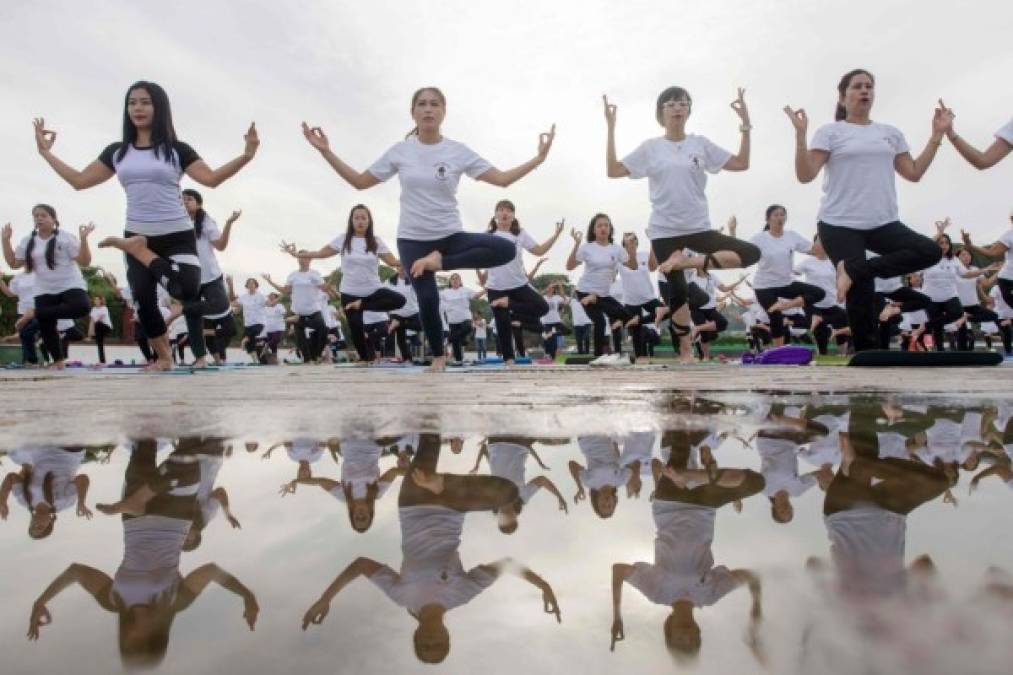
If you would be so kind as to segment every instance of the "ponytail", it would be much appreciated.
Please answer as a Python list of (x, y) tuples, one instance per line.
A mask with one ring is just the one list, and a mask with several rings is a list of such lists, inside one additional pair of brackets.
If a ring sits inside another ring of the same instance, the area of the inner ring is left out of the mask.
[(844, 106), (839, 102), (837, 102), (835, 110), (835, 121), (842, 121), (846, 119), (846, 110)]

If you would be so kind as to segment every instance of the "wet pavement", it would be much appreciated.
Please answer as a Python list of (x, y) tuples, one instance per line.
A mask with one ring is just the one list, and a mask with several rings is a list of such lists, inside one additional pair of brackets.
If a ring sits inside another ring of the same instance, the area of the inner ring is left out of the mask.
[[(1005, 673), (1013, 653), (1013, 543), (1009, 542), (1013, 399), (1004, 395), (1006, 371), (904, 371), (904, 393), (879, 392), (897, 371), (862, 371), (872, 382), (856, 386), (854, 369), (699, 369), (540, 372), (487, 372), (444, 375), (300, 369), (156, 377), (133, 375), (7, 376), (9, 420), (2, 429), (0, 628), (5, 673), (108, 673), (136, 667), (186, 673), (389, 672), (441, 672), (656, 672), (693, 668), (696, 672), (857, 673)], [(52, 414), (39, 414), (40, 399), (52, 403)]]

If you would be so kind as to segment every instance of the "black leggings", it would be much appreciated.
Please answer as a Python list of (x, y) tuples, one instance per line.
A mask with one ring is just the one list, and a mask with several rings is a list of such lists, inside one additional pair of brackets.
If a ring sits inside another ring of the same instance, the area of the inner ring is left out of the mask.
[(691, 310), (691, 316), (694, 324), (699, 325), (713, 321), (715, 324), (715, 331), (703, 331), (698, 334), (702, 343), (710, 343), (717, 339), (718, 335), (726, 330), (728, 326), (728, 320), (715, 308), (709, 308), (705, 309), (699, 308)]
[[(833, 330), (848, 327), (847, 313), (842, 307), (835, 305), (827, 308), (813, 307), (813, 314), (820, 316), (822, 320), (813, 332), (813, 336), (820, 354), (825, 356), (828, 352), (829, 340)], [(841, 347), (849, 342), (849, 338), (844, 335), (838, 335), (836, 339), (837, 346)]]
[[(398, 238), (397, 242), (400, 259), (404, 269), (409, 270), (415, 261), (435, 251), (442, 253), (442, 270), (489, 268), (506, 264), (514, 258), (517, 252), (515, 244), (493, 234), (485, 234), (458, 232), (440, 239), (424, 241)], [(439, 293), (434, 272), (426, 271), (421, 277), (410, 279), (418, 301), (421, 321), (427, 339), (435, 357), (445, 356), (442, 335), (443, 331), (440, 313)]]
[(136, 319), (133, 321), (134, 335), (134, 339), (143, 356), (148, 363), (153, 362), (155, 358), (151, 348), (149, 344), (147, 335), (144, 330), (143, 326)]
[(243, 336), (245, 340), (245, 350), (250, 354), (259, 354), (260, 349), (258, 345), (259, 337), (263, 331), (264, 327), (263, 324), (252, 324), (254, 325), (244, 326)]
[[(760, 260), (760, 250), (753, 244), (723, 234), (715, 230), (708, 231), (673, 237), (661, 238), (652, 240), (652, 248), (657, 260), (663, 263), (674, 253), (687, 248), (706, 256), (708, 260), (707, 269), (721, 269), (713, 258), (713, 254), (726, 251), (734, 253), (741, 259), (738, 267), (747, 268)], [(667, 282), (665, 289), (669, 294), (664, 299), (673, 314), (687, 303), (688, 293), (686, 276), (681, 269), (665, 275)], [(688, 332), (688, 326), (676, 326), (675, 330), (681, 334)]]
[[(936, 314), (936, 309), (929, 297), (915, 289), (905, 286), (886, 293), (877, 292), (877, 312), (881, 312), (888, 301), (894, 302), (900, 306), (902, 313), (924, 311), (931, 320)], [(901, 315), (896, 315), (886, 322), (880, 322), (879, 326), (880, 334), (880, 349), (888, 349), (895, 326), (899, 325), (901, 321)]]
[[(819, 238), (831, 260), (836, 266), (841, 260), (853, 282), (845, 300), (855, 351), (879, 348), (878, 316), (874, 281), (877, 277), (886, 279), (925, 269), (939, 261), (942, 255), (940, 248), (933, 240), (910, 229), (897, 220), (871, 230), (860, 230), (818, 222)], [(866, 259), (867, 250), (879, 255)]]
[[(156, 287), (161, 284), (170, 296), (180, 301), (184, 306), (199, 299), (201, 286), (200, 281), (201, 270), (197, 253), (195, 233), (193, 229), (163, 235), (146, 236), (148, 248), (157, 256), (147, 268), (132, 256), (126, 254), (127, 279), (137, 307), (138, 320), (142, 324), (149, 339), (159, 338), (165, 334), (166, 326), (160, 310)], [(136, 236), (134, 232), (126, 231), (124, 237)]]
[[(40, 328), (37, 320), (33, 319), (25, 324), (19, 332), (19, 336), (22, 348), (23, 362), (30, 364), (38, 364), (38, 354), (36, 348), (36, 340), (39, 334)], [(20, 313), (17, 318), (20, 318)]]
[(231, 339), (237, 334), (235, 318), (231, 311), (223, 317), (213, 319), (203, 318), (203, 330), (208, 331), (213, 331), (214, 335), (205, 339), (207, 349), (222, 362), (226, 362), (227, 350)]
[(592, 326), (585, 324), (580, 325), (575, 325), (573, 330), (578, 354), (586, 355), (590, 353), (590, 335)]
[(932, 305), (935, 316), (931, 317), (926, 325), (931, 330), (936, 351), (945, 351), (945, 326), (961, 318), (963, 314), (963, 307), (958, 298), (954, 297), (944, 302), (933, 302)]
[[(500, 353), (505, 362), (515, 358), (514, 341), (518, 343), (518, 351), (524, 356), (523, 337), (523, 327), (539, 332), (541, 331), (540, 317), (544, 316), (550, 309), (544, 297), (528, 284), (514, 289), (500, 290), (491, 289), (487, 291), (490, 304), (497, 299), (505, 297), (509, 299), (507, 308), (491, 306), (496, 327), (497, 341)], [(521, 326), (516, 329), (512, 324), (513, 320), (521, 321)]]
[(639, 323), (629, 327), (631, 337), (636, 357), (642, 357), (648, 355), (646, 334), (647, 330), (644, 326), (646, 316), (646, 321), (654, 322), (656, 309), (663, 305), (659, 300), (655, 299), (639, 305), (623, 305), (631, 318), (635, 317), (639, 317)]
[(403, 361), (413, 361), (413, 356), (407, 338), (407, 331), (411, 330), (417, 333), (422, 331), (419, 315), (417, 313), (406, 317), (391, 315), (392, 320), (397, 321), (398, 325), (394, 330), (395, 339)]
[(62, 332), (60, 336), (61, 341), (62, 357), (65, 360), (69, 358), (69, 349), (70, 343), (83, 341), (85, 336), (76, 325)]
[[(320, 311), (307, 315), (300, 315), (295, 325), (296, 335), (296, 341), (305, 363), (319, 361), (327, 340), (327, 328)], [(312, 336), (306, 337), (306, 329), (312, 329)]]
[(203, 333), (204, 323), (203, 317), (220, 315), (229, 310), (230, 304), (223, 278), (221, 276), (200, 286), (197, 299), (184, 303), (183, 310), (189, 337), (189, 344), (194, 357), (198, 359), (205, 357), (208, 351)]
[(784, 337), (786, 332), (783, 314), (779, 311), (770, 312), (769, 308), (780, 298), (793, 299), (801, 296), (804, 300), (804, 304), (807, 320), (811, 315), (811, 308), (814, 304), (823, 300), (826, 294), (824, 290), (814, 285), (798, 282), (794, 282), (786, 286), (773, 288), (754, 288), (756, 299), (767, 313), (770, 319), (769, 323), (772, 337), (776, 339)]
[(549, 324), (543, 324), (544, 331), (551, 335), (543, 340), (543, 349), (548, 357), (554, 359), (558, 350), (558, 337), (570, 334), (572, 331), (562, 323), (553, 323)]
[(79, 319), (89, 314), (91, 306), (88, 294), (82, 289), (74, 288), (55, 294), (35, 295), (35, 318), (38, 324), (44, 347), (54, 361), (64, 360), (62, 343), (57, 328), (57, 320), (62, 319)]
[[(471, 320), (449, 324), (449, 333), (448, 340), (452, 347), (452, 351), (454, 360), (459, 362), (463, 361), (463, 348), (473, 331), (473, 324)], [(431, 342), (430, 346), (433, 350), (434, 357), (436, 355), (435, 346)], [(440, 346), (442, 352), (442, 336)]]
[(967, 322), (960, 327), (958, 331), (958, 341), (959, 349), (966, 351), (973, 351), (975, 340), (974, 333), (969, 324), (974, 323), (994, 322), (998, 327), (999, 318), (997, 313), (983, 307), (979, 304), (963, 306), (963, 311), (967, 316)]
[(361, 304), (358, 310), (345, 310), (352, 341), (361, 361), (373, 361), (376, 357), (374, 348), (366, 338), (363, 322), (363, 311), (386, 312), (404, 307), (405, 297), (393, 290), (381, 287), (368, 296), (360, 296), (341, 293), (341, 303), (343, 307), (357, 300), (361, 300)]
[(110, 327), (104, 323), (100, 322), (96, 322), (93, 327), (95, 344), (97, 348), (99, 363), (104, 364), (106, 363), (104, 344), (106, 336), (112, 332)]
[[(631, 318), (625, 307), (612, 297), (599, 295), (596, 301), (584, 306), (585, 312), (592, 321), (594, 326), (593, 338), (594, 356), (601, 356), (604, 352), (606, 318), (611, 321), (619, 320), (624, 323)], [(582, 300), (590, 294), (577, 290), (578, 300)], [(619, 328), (613, 334), (619, 333)]]

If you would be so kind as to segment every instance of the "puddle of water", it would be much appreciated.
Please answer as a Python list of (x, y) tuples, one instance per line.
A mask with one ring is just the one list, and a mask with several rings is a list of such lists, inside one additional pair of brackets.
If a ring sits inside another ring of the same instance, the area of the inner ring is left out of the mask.
[(1013, 404), (997, 401), (780, 395), (718, 396), (673, 394), (668, 404), (678, 421), (613, 435), (581, 435), (573, 430), (488, 429), (485, 435), (454, 436), (383, 429), (313, 438), (280, 430), (276, 438), (109, 438), (105, 445), (57, 446), (34, 440), (5, 450), (3, 462), (0, 587), (7, 673), (107, 673), (138, 666), (173, 672), (414, 672), (438, 667), (447, 672), (549, 672), (564, 663), (577, 672), (646, 672), (689, 666), (702, 673), (766, 669), (773, 673), (1008, 672), (1013, 608), (1013, 547), (1009, 540)]

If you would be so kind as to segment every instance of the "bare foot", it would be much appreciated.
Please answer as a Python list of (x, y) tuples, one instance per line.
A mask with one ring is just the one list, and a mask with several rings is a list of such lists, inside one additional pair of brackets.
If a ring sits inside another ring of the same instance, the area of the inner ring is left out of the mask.
[(98, 248), (116, 248), (134, 257), (138, 257), (138, 254), (143, 250), (147, 250), (147, 238), (138, 234), (127, 238), (119, 237), (106, 237), (97, 244)]
[(687, 335), (685, 336), (680, 336), (680, 352), (679, 361), (680, 365), (689, 365), (695, 363), (695, 358), (692, 349), (692, 341), (691, 336)]
[(846, 296), (852, 286), (853, 281), (847, 272), (843, 260), (837, 264), (837, 279), (836, 283), (837, 291), (837, 299), (839, 303), (845, 301)]
[(638, 365), (649, 365), (651, 362), (651, 358), (646, 356), (636, 357), (635, 363)]
[(892, 303), (888, 303), (881, 312), (879, 316), (879, 322), (888, 322), (893, 317), (901, 313), (901, 307)]
[(498, 298), (494, 300), (489, 303), (491, 307), (503, 308), (507, 308), (509, 305), (509, 297), (503, 296), (505, 297)]
[(440, 372), (444, 372), (446, 369), (447, 356), (441, 356), (439, 357), (433, 357), (431, 364), (427, 369), (427, 372), (431, 372), (435, 373)]
[(160, 359), (151, 362), (142, 369), (146, 372), (162, 372), (171, 370), (173, 366), (171, 360), (164, 360)]
[(358, 311), (361, 309), (362, 301), (363, 300), (359, 299), (349, 303), (344, 306), (344, 311)]
[(201, 357), (196, 359), (193, 365), (194, 368), (203, 369), (208, 367), (206, 357)]
[(106, 515), (116, 515), (120, 514), (136, 516), (144, 515), (144, 503), (130, 498), (128, 498), (112, 504), (96, 504), (96, 509)]
[(438, 251), (433, 251), (429, 254), (416, 260), (412, 265), (410, 269), (411, 277), (416, 278), (421, 277), (426, 271), (436, 272), (442, 270), (442, 254)]
[(19, 331), (24, 328), (24, 326), (34, 319), (35, 315), (34, 309), (29, 309), (19, 318), (18, 318), (14, 325), (15, 331)]
[(66, 366), (65, 365), (65, 361), (61, 360), (62, 361), (56, 361), (50, 364), (47, 368), (54, 370), (64, 370)]
[(680, 251), (676, 251), (666, 260), (658, 266), (658, 270), (662, 273), (667, 275), (672, 272), (686, 269), (689, 265), (690, 259)]

